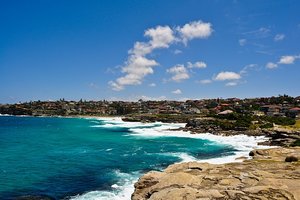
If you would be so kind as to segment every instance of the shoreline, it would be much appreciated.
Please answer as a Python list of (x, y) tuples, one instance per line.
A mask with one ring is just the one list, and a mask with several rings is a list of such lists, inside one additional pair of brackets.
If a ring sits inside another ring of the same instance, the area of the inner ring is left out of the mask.
[[(127, 122), (122, 120), (122, 116), (110, 117), (105, 116), (101, 117), (97, 116), (58, 116), (38, 116), (41, 117), (47, 117), (70, 118), (92, 119), (99, 120), (103, 120), (108, 123), (112, 122), (113, 123), (117, 122), (116, 126), (121, 126), (123, 125), (128, 128), (131, 129), (132, 126), (142, 125), (146, 125), (158, 123), (162, 125), (163, 127), (159, 129), (155, 129), (150, 132), (145, 132), (141, 126), (141, 130), (133, 130), (131, 135), (143, 137), (180, 137), (200, 139), (206, 139), (211, 141), (233, 146), (234, 148), (238, 150), (234, 155), (229, 156), (198, 160), (199, 159), (194, 160), (190, 158), (179, 162), (174, 163), (171, 165), (194, 161), (201, 163), (205, 162), (213, 164), (220, 164), (236, 162), (241, 162), (245, 160), (249, 160), (249, 151), (255, 149), (259, 149), (274, 148), (274, 146), (261, 146), (257, 144), (263, 140), (267, 140), (266, 136), (253, 136), (241, 135), (243, 134), (232, 136), (216, 135), (208, 133), (196, 134), (191, 133), (190, 131), (178, 130), (178, 127), (173, 127), (176, 125), (180, 125), (184, 127), (185, 123), (173, 123), (153, 122), (149, 123), (139, 122)], [(106, 192), (104, 191), (93, 191), (84, 193), (71, 198), (78, 199), (83, 199), (86, 195), (90, 195), (95, 192)], [(134, 180), (130, 186), (124, 186), (124, 192), (134, 188), (132, 187), (137, 180)], [(140, 178), (144, 176), (144, 174), (140, 174)], [(37, 117), (35, 116), (25, 116), (28, 117)], [(252, 142), (256, 142), (255, 146)], [(248, 142), (247, 139), (252, 139)], [(113, 184), (111, 187), (113, 188)]]
[[(181, 123), (174, 123), (152, 122), (148, 123), (140, 122), (127, 122), (122, 120), (121, 117), (84, 117), (90, 119), (103, 120), (107, 123), (113, 123), (105, 127), (109, 128), (120, 127), (124, 127), (128, 128), (132, 132), (130, 135), (138, 137), (145, 137), (149, 138), (158, 137), (179, 137), (209, 140), (217, 143), (226, 145), (230, 145), (237, 150), (234, 155), (224, 156), (214, 158), (206, 159), (197, 159), (191, 156), (187, 155), (180, 155), (182, 160), (183, 161), (176, 162), (164, 168), (165, 171), (169, 166), (179, 164), (183, 164), (188, 162), (207, 163), (213, 164), (238, 163), (251, 159), (249, 156), (249, 151), (256, 149), (262, 149), (275, 148), (270, 146), (260, 146), (257, 144), (263, 140), (268, 140), (262, 136), (251, 136), (243, 135), (229, 136), (225, 136), (215, 135), (207, 133), (199, 134), (192, 134), (189, 132), (177, 129), (179, 128), (174, 126), (179, 125), (186, 125)], [(116, 186), (123, 189), (109, 198), (113, 200), (116, 199), (130, 199), (134, 191), (134, 184), (136, 184), (140, 178), (144, 176), (147, 172), (143, 172), (136, 177), (129, 185)], [(106, 191), (92, 191), (72, 197), (71, 199), (76, 200), (82, 200), (89, 197), (100, 194), (107, 193)], [(161, 124), (161, 128), (152, 128), (151, 130), (143, 129), (142, 125), (146, 126), (152, 124)], [(133, 127), (141, 125), (139, 129), (134, 129)], [(114, 184), (110, 187), (114, 188), (116, 184)], [(237, 143), (240, 146), (236, 146)]]
[(135, 184), (135, 190), (130, 199), (137, 200), (162, 199), (166, 200), (183, 199), (191, 200), (198, 199), (284, 199), (291, 200), (300, 199), (300, 176), (296, 175), (300, 173), (299, 163), (300, 157), (300, 147), (288, 148), (279, 147), (279, 148), (260, 150), (254, 150), (249, 153), (253, 159), (246, 160), (241, 163), (211, 164), (207, 163), (191, 162), (170, 165), (163, 172), (151, 171), (142, 176)]

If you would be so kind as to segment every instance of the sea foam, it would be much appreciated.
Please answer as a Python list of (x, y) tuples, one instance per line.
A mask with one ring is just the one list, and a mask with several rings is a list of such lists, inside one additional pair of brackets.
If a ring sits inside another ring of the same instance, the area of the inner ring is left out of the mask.
[[(129, 136), (140, 137), (145, 137), (149, 138), (154, 137), (179, 137), (201, 139), (209, 140), (221, 144), (233, 146), (237, 150), (234, 155), (227, 156), (209, 159), (198, 159), (184, 152), (172, 153), (163, 153), (167, 155), (175, 156), (181, 159), (181, 162), (186, 162), (195, 161), (206, 162), (214, 164), (218, 164), (232, 162), (240, 162), (235, 158), (242, 157), (248, 157), (248, 153), (255, 148), (271, 148), (267, 146), (258, 146), (258, 142), (266, 141), (266, 137), (257, 137), (244, 135), (228, 136), (222, 136), (214, 135), (209, 133), (195, 134), (178, 130), (178, 128), (184, 127), (185, 123), (166, 123), (156, 122), (152, 123), (130, 122), (125, 122), (120, 118), (96, 118), (103, 122), (103, 125), (93, 125), (93, 127), (114, 128), (129, 128), (130, 131)], [(141, 174), (137, 172), (131, 174), (123, 173), (116, 171), (116, 175), (119, 177), (119, 181), (111, 186), (112, 190), (110, 191), (93, 191), (71, 198), (74, 200), (127, 200), (131, 199), (131, 195), (134, 191), (134, 184), (138, 179)]]
[(118, 177), (119, 181), (111, 186), (111, 191), (94, 191), (88, 192), (84, 194), (71, 197), (72, 200), (129, 200), (131, 197), (131, 195), (134, 191), (134, 184), (138, 179), (141, 175), (139, 172), (127, 173), (120, 172), (119, 170), (115, 170), (114, 172), (117, 177)]

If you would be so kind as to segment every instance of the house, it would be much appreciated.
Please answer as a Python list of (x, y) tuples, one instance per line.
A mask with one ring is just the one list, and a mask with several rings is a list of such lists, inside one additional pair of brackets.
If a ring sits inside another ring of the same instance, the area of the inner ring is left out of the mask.
[(266, 115), (271, 116), (283, 116), (281, 115), (285, 116), (283, 115), (285, 114), (281, 113), (282, 107), (277, 105), (266, 105), (261, 107), (261, 111), (263, 111)]
[(194, 114), (199, 114), (202, 112), (198, 109), (199, 108), (193, 107), (189, 109), (189, 113)]
[(253, 115), (258, 116), (263, 116), (266, 114), (264, 112), (255, 110), (255, 111), (252, 112)]
[(289, 117), (296, 118), (300, 118), (300, 108), (299, 107), (295, 107), (288, 110), (290, 111), (287, 112), (287, 116)]

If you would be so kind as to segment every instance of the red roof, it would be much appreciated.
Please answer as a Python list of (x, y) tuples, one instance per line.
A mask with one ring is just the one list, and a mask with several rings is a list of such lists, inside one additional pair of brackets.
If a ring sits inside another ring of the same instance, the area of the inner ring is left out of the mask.
[(292, 111), (300, 111), (300, 108), (299, 107), (295, 107), (290, 109)]
[(222, 106), (230, 106), (230, 104), (223, 103), (223, 104), (220, 105)]

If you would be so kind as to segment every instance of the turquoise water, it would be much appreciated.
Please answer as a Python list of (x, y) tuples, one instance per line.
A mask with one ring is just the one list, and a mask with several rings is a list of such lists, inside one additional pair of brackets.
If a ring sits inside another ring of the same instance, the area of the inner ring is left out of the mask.
[(67, 197), (80, 199), (82, 195), (88, 193), (85, 197), (92, 200), (96, 195), (99, 199), (128, 198), (128, 192), (132, 192), (132, 185), (138, 176), (150, 170), (161, 170), (170, 164), (188, 159), (205, 159), (229, 155), (233, 155), (236, 151), (232, 146), (219, 144), (208, 140), (182, 137), (165, 136), (151, 137), (146, 131), (158, 130), (166, 124), (156, 123), (146, 125), (135, 123), (129, 124), (114, 122), (110, 122), (92, 119), (66, 118), (45, 118), (1, 116), (0, 122), (0, 199), (12, 199), (24, 195), (48, 195), (56, 199), (62, 199)]

